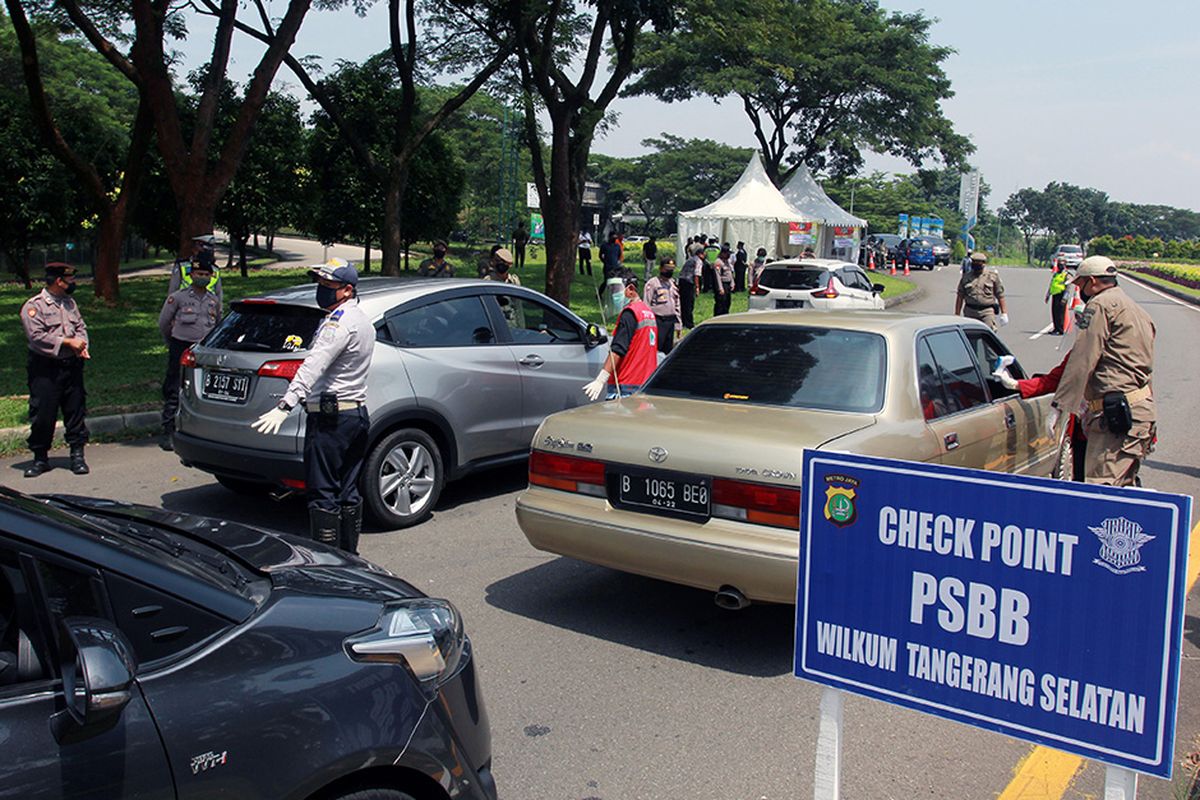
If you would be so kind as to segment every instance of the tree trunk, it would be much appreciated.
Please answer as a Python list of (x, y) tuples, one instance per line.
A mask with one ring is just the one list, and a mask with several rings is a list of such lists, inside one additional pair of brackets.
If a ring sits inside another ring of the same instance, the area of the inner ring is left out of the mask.
[(407, 165), (393, 164), (386, 189), (383, 229), (381, 240), (382, 252), (381, 273), (386, 276), (398, 276), (401, 270), (400, 257), (403, 246), (402, 233), (403, 211), (403, 197), (409, 174)]
[(366, 240), (364, 247), (364, 252), (362, 264), (364, 273), (370, 271), (371, 259), (371, 241), (369, 237)]
[(100, 213), (97, 231), (93, 285), (94, 294), (110, 305), (116, 302), (119, 292), (119, 272), (121, 249), (121, 243), (124, 238), (127, 214), (125, 204), (118, 202), (108, 209)]
[(191, 257), (196, 250), (194, 237), (213, 233), (213, 224), (217, 199), (208, 200), (196, 192), (183, 198), (175, 198), (180, 205), (180, 235), (178, 252), (181, 257)]
[(273, 230), (266, 233), (266, 249), (269, 254), (274, 254), (274, 249), (275, 231)]
[(259, 249), (259, 232), (256, 230), (253, 235), (253, 240), (254, 244), (253, 245), (256, 250)]

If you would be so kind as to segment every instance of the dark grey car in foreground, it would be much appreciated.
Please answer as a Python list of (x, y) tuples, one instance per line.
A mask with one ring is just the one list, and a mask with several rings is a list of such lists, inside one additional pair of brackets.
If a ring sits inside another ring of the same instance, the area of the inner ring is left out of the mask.
[[(546, 416), (587, 402), (581, 387), (596, 376), (608, 352), (606, 335), (545, 295), (517, 286), (481, 280), (365, 278), (358, 285), (359, 304), (378, 331), (368, 382), (369, 444), (360, 487), (368, 513), (385, 529), (417, 524), (430, 514), (445, 483), (480, 468), (527, 458), (533, 434)], [(277, 485), (303, 489), (304, 414), (296, 409), (275, 436), (255, 434), (249, 423), (277, 404), (302, 361), (323, 313), (317, 306), (311, 284), (233, 303), (231, 312), (203, 342), (185, 353), (174, 447), (184, 464), (213, 473), (222, 484), (238, 492), (263, 492)]]
[(295, 798), (399, 800), (495, 800), (488, 721), (476, 677), (472, 650), (453, 605), (430, 598), (374, 564), (307, 541), (222, 521), (85, 498), (25, 496), (0, 487), (0, 798)]

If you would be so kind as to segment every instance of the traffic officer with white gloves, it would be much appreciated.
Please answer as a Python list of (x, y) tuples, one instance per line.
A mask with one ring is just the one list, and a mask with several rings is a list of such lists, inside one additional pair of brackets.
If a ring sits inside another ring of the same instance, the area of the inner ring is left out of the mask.
[[(954, 313), (982, 321), (994, 330), (999, 326), (1004, 326), (1008, 324), (1007, 302), (1004, 296), (1004, 288), (999, 275), (995, 271), (986, 269), (987, 255), (979, 250), (970, 254), (970, 269), (964, 272), (958, 286)], [(995, 314), (999, 308), (999, 317)]]
[(209, 287), (212, 276), (211, 266), (202, 261), (192, 264), (189, 285), (169, 295), (163, 305), (158, 322), (159, 330), (168, 346), (166, 375), (162, 386), (163, 406), (161, 417), (162, 430), (159, 447), (168, 451), (173, 450), (172, 438), (175, 428), (175, 418), (179, 403), (180, 379), (180, 358), (187, 349), (207, 336), (221, 319), (222, 311), (219, 300)]
[(251, 426), (264, 435), (275, 435), (293, 408), (302, 403), (306, 411), (304, 461), (312, 539), (356, 554), (362, 523), (362, 503), (357, 484), (366, 452), (369, 421), (366, 405), (367, 381), (375, 340), (375, 329), (356, 301), (357, 271), (345, 261), (337, 258), (308, 272), (317, 281), (316, 302), (327, 313), (315, 333), (309, 352), (276, 408), (264, 413)]
[(1149, 315), (1117, 285), (1118, 270), (1112, 260), (1101, 255), (1086, 258), (1077, 269), (1074, 284), (1087, 304), (1078, 322), (1079, 333), (1053, 399), (1049, 425), (1051, 435), (1057, 437), (1059, 416), (1081, 410), (1088, 443), (1084, 466), (1085, 480), (1089, 483), (1120, 486), (1139, 485), (1138, 474), (1141, 462), (1151, 450), (1156, 437), (1156, 411), (1151, 389), (1155, 327)]

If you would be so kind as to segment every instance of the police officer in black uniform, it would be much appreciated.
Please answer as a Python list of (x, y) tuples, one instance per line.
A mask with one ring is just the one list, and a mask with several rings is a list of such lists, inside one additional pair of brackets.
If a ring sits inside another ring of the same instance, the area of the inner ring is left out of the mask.
[(84, 446), (88, 439), (88, 430), (85, 423), (86, 401), (83, 373), (85, 361), (90, 358), (88, 332), (77, 304), (70, 296), (75, 290), (75, 267), (66, 264), (53, 263), (46, 265), (44, 289), (22, 306), (20, 314), (29, 349), (27, 366), (31, 428), (28, 444), (34, 456), (34, 463), (24, 471), (25, 478), (36, 477), (51, 469), (48, 456), (60, 407), (63, 415), (66, 441), (70, 447), (70, 469), (77, 475), (88, 474), (89, 469), (84, 458)]
[(369, 421), (366, 405), (367, 379), (375, 341), (375, 330), (356, 300), (357, 271), (339, 258), (308, 271), (318, 284), (316, 292), (317, 304), (327, 312), (309, 346), (309, 352), (278, 405), (258, 418), (251, 426), (262, 434), (275, 435), (293, 408), (302, 403), (306, 411), (304, 457), (311, 535), (317, 541), (355, 553), (362, 525), (362, 503), (357, 484), (366, 452)]

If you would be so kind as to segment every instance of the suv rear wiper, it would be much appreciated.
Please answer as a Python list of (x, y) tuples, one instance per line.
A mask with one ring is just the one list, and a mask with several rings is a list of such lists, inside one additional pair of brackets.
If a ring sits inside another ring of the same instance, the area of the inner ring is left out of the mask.
[(237, 351), (274, 352), (276, 352), (276, 349), (264, 343), (251, 341), (252, 342), (235, 342), (226, 346), (226, 349)]

